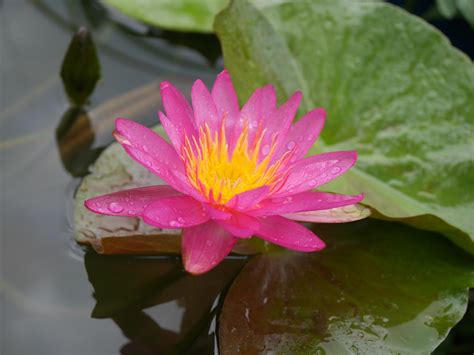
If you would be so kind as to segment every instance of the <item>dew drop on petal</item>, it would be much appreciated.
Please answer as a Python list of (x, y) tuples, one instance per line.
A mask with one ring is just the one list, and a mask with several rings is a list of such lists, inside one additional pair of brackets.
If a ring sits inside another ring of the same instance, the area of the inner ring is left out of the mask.
[(336, 174), (338, 174), (341, 170), (341, 168), (337, 166), (335, 167), (331, 170), (331, 173)]
[(124, 207), (120, 204), (116, 202), (112, 202), (108, 205), (108, 209), (112, 212), (115, 213), (119, 213), (123, 211), (124, 209)]
[(287, 149), (291, 150), (292, 149), (295, 147), (296, 143), (294, 141), (290, 141), (287, 145)]
[(180, 217), (177, 218), (177, 219), (180, 224), (181, 222), (181, 224), (185, 222), (184, 218)]
[(269, 154), (270, 150), (270, 146), (268, 145), (264, 145), (266, 146), (263, 146), (262, 150), (262, 154), (265, 156)]
[(169, 223), (169, 224), (171, 227), (175, 227), (179, 226), (179, 223), (175, 220), (171, 220)]
[(312, 187), (316, 186), (317, 183), (316, 180), (310, 180), (308, 183), (308, 185)]

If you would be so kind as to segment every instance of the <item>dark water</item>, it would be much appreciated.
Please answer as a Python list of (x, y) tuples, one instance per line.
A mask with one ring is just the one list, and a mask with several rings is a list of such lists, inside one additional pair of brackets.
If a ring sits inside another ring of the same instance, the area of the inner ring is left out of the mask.
[[(200, 282), (206, 285), (196, 293), (195, 281), (182, 272), (180, 259), (160, 259), (100, 258), (73, 243), (72, 208), (73, 194), (80, 181), (64, 168), (55, 135), (56, 127), (69, 106), (60, 81), (59, 70), (65, 52), (74, 30), (82, 24), (92, 28), (102, 66), (102, 77), (88, 105), (88, 129), (95, 132), (95, 141), (88, 140), (92, 148), (103, 146), (112, 140), (110, 127), (117, 105), (134, 119), (149, 124), (156, 120), (155, 111), (159, 104), (157, 91), (156, 99), (133, 102), (125, 108), (120, 106), (122, 99), (111, 101), (117, 96), (165, 78), (187, 90), (197, 77), (209, 82), (219, 70), (218, 48), (213, 37), (198, 37), (192, 40), (195, 49), (182, 45), (183, 38), (166, 33), (160, 35), (165, 38), (145, 38), (139, 34), (143, 29), (138, 26), (126, 30), (106, 19), (101, 8), (91, 2), (50, 0), (46, 1), (0, 1), (1, 68), (0, 123), (1, 192), (0, 222), (1, 229), (0, 336), (0, 354), (136, 354), (167, 353), (185, 349), (191, 342), (195, 353), (212, 352), (214, 348), (214, 314), (219, 305), (219, 293), (242, 265), (242, 261), (230, 260)], [(204, 57), (199, 51), (208, 48), (209, 58)], [(176, 281), (172, 287), (165, 287), (167, 282)]]

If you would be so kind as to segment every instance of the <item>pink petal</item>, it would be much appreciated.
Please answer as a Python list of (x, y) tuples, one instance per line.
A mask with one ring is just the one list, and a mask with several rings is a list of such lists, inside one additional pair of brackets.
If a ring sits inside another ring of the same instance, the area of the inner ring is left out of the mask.
[(318, 192), (305, 191), (294, 195), (283, 197), (275, 197), (262, 201), (259, 208), (250, 213), (255, 216), (274, 215), (278, 215), (305, 211), (324, 210), (350, 205), (360, 202), (365, 195), (361, 194), (356, 196)]
[(252, 236), (259, 228), (260, 224), (258, 220), (254, 217), (248, 215), (244, 213), (233, 211), (231, 217), (227, 219), (217, 220), (215, 221), (226, 229), (231, 234), (241, 238), (248, 238)]
[(182, 161), (179, 157), (176, 152), (170, 144), (164, 140), (161, 136), (150, 129), (142, 125), (131, 120), (121, 118), (117, 118), (115, 122), (116, 129), (114, 135), (118, 141), (120, 143), (124, 146), (130, 146), (152, 157), (170, 169), (176, 170), (184, 174), (184, 167)]
[(285, 214), (284, 217), (294, 220), (299, 221), (311, 222), (318, 223), (340, 223), (356, 221), (368, 217), (370, 214), (370, 210), (360, 205), (355, 204), (340, 208), (336, 208), (325, 210), (299, 212), (297, 213)]
[(124, 190), (92, 198), (85, 201), (85, 207), (86, 207), (93, 212), (107, 215), (120, 216), (132, 216), (136, 217), (141, 216), (146, 207), (158, 199), (166, 197), (182, 195), (180, 193), (168, 185), (157, 185), (147, 187)]
[(353, 166), (357, 159), (357, 153), (354, 151), (341, 151), (321, 154), (302, 159), (295, 163), (292, 167), (288, 179), (281, 189), (274, 195), (281, 196), (285, 196), (292, 195), (296, 193), (316, 188), (330, 181), (343, 174)]
[(284, 247), (289, 249), (308, 252), (311, 251), (319, 251), (325, 247), (325, 243), (316, 236), (312, 231), (297, 223), (280, 216), (273, 216), (269, 217), (260, 218), (260, 228), (256, 234), (261, 238), (270, 242)]
[(195, 275), (205, 273), (214, 267), (224, 259), (231, 251), (237, 240), (236, 238), (214, 222), (211, 221), (198, 226), (187, 228), (183, 231), (182, 248), (182, 253), (184, 268), (190, 273)]
[(161, 228), (184, 228), (201, 224), (209, 220), (209, 216), (204, 209), (201, 203), (190, 197), (186, 196), (174, 196), (161, 199), (149, 205), (145, 210), (143, 214), (143, 218), (146, 223)]
[(290, 127), (289, 131), (285, 139), (284, 143), (282, 143), (281, 148), (275, 156), (275, 160), (281, 157), (285, 152), (293, 150), (293, 158), (295, 161), (304, 157), (308, 151), (314, 144), (315, 140), (318, 138), (323, 127), (326, 115), (324, 109), (318, 108), (303, 116), (300, 120)]
[(204, 83), (200, 80), (198, 80), (193, 84), (192, 91), (192, 102), (194, 111), (194, 115), (196, 126), (198, 129), (204, 126), (205, 123), (207, 123), (212, 132), (220, 131), (221, 125), (221, 119), (217, 112), (216, 106), (212, 97)]
[(140, 150), (128, 145), (123, 146), (127, 154), (150, 171), (161, 178), (168, 184), (177, 190), (185, 194), (190, 195), (198, 199), (204, 198), (192, 187), (188, 184), (186, 177), (179, 169), (175, 170), (164, 163), (156, 157), (148, 154)]
[(229, 219), (232, 215), (231, 211), (225, 208), (220, 208), (220, 206), (213, 205), (209, 203), (203, 202), (203, 206), (208, 214), (209, 214), (210, 218), (215, 220), (220, 219)]
[[(286, 137), (297, 111), (302, 98), (301, 92), (295, 92), (288, 101), (283, 104), (277, 111), (273, 117), (268, 117), (265, 123), (265, 127), (266, 131), (264, 139), (262, 141), (260, 158), (263, 159), (266, 155), (275, 135), (277, 135), (276, 143), (278, 148), (285, 141)], [(278, 159), (274, 156), (273, 162)]]
[(164, 127), (169, 135), (176, 149), (179, 149), (183, 141), (183, 137), (186, 136), (190, 137), (195, 136), (197, 132), (194, 123), (193, 112), (188, 102), (178, 89), (168, 82), (162, 82), (160, 85), (162, 101), (169, 122)]
[(230, 145), (232, 149), (236, 140), (240, 135), (245, 124), (248, 123), (249, 127), (249, 142), (253, 142), (253, 140), (257, 131), (260, 127), (263, 129), (265, 128), (264, 124), (269, 119), (273, 118), (277, 109), (276, 108), (276, 95), (274, 87), (272, 85), (268, 85), (262, 88), (258, 88), (251, 96), (240, 112), (239, 119), (236, 123), (236, 127), (232, 130), (234, 133), (234, 138)]
[(263, 186), (250, 190), (249, 190), (234, 196), (227, 204), (228, 207), (238, 209), (236, 210), (244, 211), (253, 207), (265, 198), (268, 194), (271, 189), (267, 186)]
[(183, 135), (164, 113), (163, 114), (160, 110), (158, 113), (159, 119), (172, 144), (174, 148), (177, 152), (180, 152), (183, 142)]
[(239, 113), (239, 106), (237, 96), (231, 80), (231, 78), (227, 70), (223, 70), (217, 77), (217, 78), (212, 89), (212, 97), (215, 103), (219, 117), (219, 120), (225, 118), (226, 122), (226, 134), (228, 139), (238, 119)]

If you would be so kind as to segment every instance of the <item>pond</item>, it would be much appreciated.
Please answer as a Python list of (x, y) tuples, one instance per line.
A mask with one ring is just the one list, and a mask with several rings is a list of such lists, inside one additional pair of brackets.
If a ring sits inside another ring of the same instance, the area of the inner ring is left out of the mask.
[[(113, 13), (113, 21), (97, 2), (44, 0), (27, 2), (7, 1), (1, 3), (2, 83), (0, 118), (1, 193), (0, 222), (2, 227), (0, 296), (1, 308), (0, 352), (5, 355), (24, 354), (120, 354), (218, 353), (218, 334), (226, 337), (225, 353), (271, 351), (279, 340), (267, 339), (267, 348), (259, 346), (261, 332), (287, 334), (290, 344), (299, 331), (316, 334), (319, 342), (318, 353), (344, 353), (340, 334), (347, 316), (352, 321), (350, 337), (362, 339), (350, 348), (355, 353), (363, 351), (366, 338), (375, 343), (388, 337), (396, 348), (403, 349), (409, 343), (423, 353), (428, 348), (411, 340), (412, 324), (418, 324), (416, 336), (439, 343), (452, 325), (449, 321), (462, 317), (466, 298), (465, 288), (454, 283), (446, 288), (433, 272), (437, 268), (456, 273), (456, 261), (469, 258), (438, 235), (393, 223), (369, 220), (356, 223), (355, 232), (343, 227), (317, 229), (318, 233), (334, 243), (321, 258), (290, 256), (254, 258), (233, 255), (207, 274), (197, 277), (185, 274), (179, 256), (104, 256), (74, 241), (74, 196), (88, 167), (113, 140), (112, 134), (115, 117), (124, 116), (150, 126), (157, 123), (156, 111), (162, 109), (158, 84), (164, 80), (172, 82), (187, 94), (197, 77), (210, 85), (224, 66), (217, 37), (209, 34), (190, 35), (154, 30)], [(84, 110), (71, 110), (59, 74), (63, 58), (74, 31), (83, 24), (92, 30), (102, 69), (101, 79)], [(429, 252), (414, 252), (406, 256), (399, 269), (392, 268), (377, 258), (354, 267), (345, 260), (365, 260), (373, 257), (363, 246), (370, 240), (374, 252), (391, 260), (390, 249), (419, 248), (436, 239)], [(431, 261), (434, 255), (439, 257), (432, 268), (415, 272), (408, 281), (399, 276), (401, 270), (410, 270), (412, 259)], [(405, 282), (422, 296), (410, 298), (401, 285), (395, 300), (382, 291), (394, 282)], [(326, 307), (310, 315), (295, 328), (293, 323), (285, 322), (318, 307), (317, 301)], [(324, 287), (328, 296), (323, 296), (312, 286), (305, 284), (304, 272)], [(370, 280), (365, 291), (358, 294), (352, 287), (366, 277)], [(270, 304), (284, 313), (279, 314), (263, 311), (271, 294)], [(416, 288), (417, 281), (432, 277), (432, 286)], [(254, 263), (245, 278), (240, 272), (248, 262)], [(244, 328), (253, 330), (240, 338), (233, 334)], [(260, 287), (264, 279), (273, 291), (268, 293)], [(413, 245), (409, 237), (417, 232), (420, 238)], [(390, 318), (380, 316), (382, 308), (389, 309)], [(357, 241), (351, 240), (350, 233), (364, 235)], [(281, 273), (278, 267), (296, 271), (292, 274)], [(231, 305), (222, 311), (226, 294)], [(304, 353), (311, 348), (300, 347), (298, 352)], [(260, 323), (271, 318), (271, 326)], [(282, 283), (293, 286), (280, 289)], [(75, 126), (72, 133), (65, 128)], [(370, 265), (379, 266), (376, 272)]]

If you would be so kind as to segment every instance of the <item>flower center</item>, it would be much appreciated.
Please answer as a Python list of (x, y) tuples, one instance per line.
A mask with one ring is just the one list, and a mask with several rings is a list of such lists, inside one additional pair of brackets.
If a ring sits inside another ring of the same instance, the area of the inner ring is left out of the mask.
[(259, 162), (259, 154), (265, 131), (259, 128), (252, 144), (250, 144), (248, 122), (244, 127), (231, 154), (229, 154), (229, 147), (226, 136), (224, 119), (220, 131), (213, 134), (207, 124), (200, 128), (198, 141), (193, 136), (193, 143), (186, 136), (182, 151), (182, 157), (184, 161), (188, 179), (193, 186), (212, 202), (224, 204), (237, 194), (263, 186), (269, 186), (271, 192), (280, 186), (288, 174), (280, 169), (288, 156), (288, 153), (272, 164), (270, 163), (275, 152), (276, 147), (274, 135), (271, 146), (263, 151), (268, 154)]

